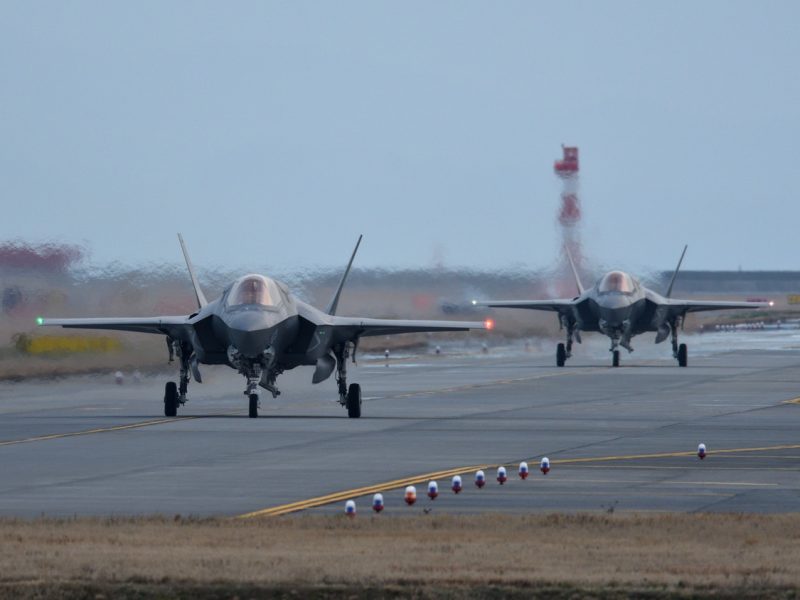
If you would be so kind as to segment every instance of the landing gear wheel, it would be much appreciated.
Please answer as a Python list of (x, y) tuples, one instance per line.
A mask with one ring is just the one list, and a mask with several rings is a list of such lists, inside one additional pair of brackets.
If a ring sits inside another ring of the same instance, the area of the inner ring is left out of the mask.
[(556, 363), (558, 367), (563, 367), (565, 363), (566, 357), (566, 351), (565, 346), (562, 342), (557, 345), (556, 359)]
[(249, 394), (249, 418), (258, 418), (258, 412), (259, 398), (258, 394)]
[(168, 417), (173, 417), (177, 416), (177, 409), (179, 401), (177, 385), (174, 381), (170, 381), (165, 384), (164, 407), (164, 414)]
[(614, 350), (612, 354), (612, 366), (615, 367), (619, 367), (620, 363), (620, 353), (618, 350)]
[(678, 357), (678, 363), (680, 367), (686, 367), (688, 363), (688, 350), (686, 344), (680, 344), (678, 348), (677, 359)]
[(349, 418), (360, 418), (361, 414), (361, 388), (359, 384), (351, 384), (349, 387), (346, 400), (346, 406)]

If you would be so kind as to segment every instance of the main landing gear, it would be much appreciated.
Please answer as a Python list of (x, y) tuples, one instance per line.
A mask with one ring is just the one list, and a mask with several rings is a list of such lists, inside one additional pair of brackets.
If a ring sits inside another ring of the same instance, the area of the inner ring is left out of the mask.
[(566, 329), (566, 343), (560, 343), (557, 345), (556, 358), (556, 363), (557, 367), (564, 367), (566, 360), (572, 356), (572, 352), (573, 338), (581, 344), (581, 339), (579, 330), (577, 324), (566, 317), (562, 315), (561, 322), (561, 327)]
[(675, 322), (670, 324), (672, 349), (673, 351), (673, 357), (676, 358), (680, 367), (686, 367), (688, 364), (688, 346), (684, 343), (678, 344), (678, 330), (681, 322), (677, 320)]
[(173, 417), (177, 416), (178, 407), (186, 403), (191, 363), (192, 347), (168, 337), (167, 342), (169, 353), (169, 362), (173, 362), (176, 354), (180, 362), (180, 366), (179, 385), (172, 381), (167, 382), (165, 386), (164, 405), (164, 415), (168, 417)]
[(334, 350), (337, 366), (336, 378), (339, 395), (339, 403), (346, 408), (349, 418), (360, 418), (362, 401), (361, 386), (355, 383), (347, 385), (347, 360), (350, 354), (347, 344), (341, 347)]

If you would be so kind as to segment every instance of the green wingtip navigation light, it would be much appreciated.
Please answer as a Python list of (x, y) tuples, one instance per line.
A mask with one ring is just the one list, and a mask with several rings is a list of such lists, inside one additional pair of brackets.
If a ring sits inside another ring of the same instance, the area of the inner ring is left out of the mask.
[(37, 325), (41, 326), (42, 325), (44, 324), (44, 318), (42, 317), (37, 317), (36, 320)]

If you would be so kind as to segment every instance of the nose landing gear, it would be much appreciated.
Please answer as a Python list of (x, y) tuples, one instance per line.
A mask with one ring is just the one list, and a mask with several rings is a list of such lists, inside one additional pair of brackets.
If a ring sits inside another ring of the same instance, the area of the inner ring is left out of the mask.
[(258, 411), (260, 403), (259, 399), (259, 395), (256, 393), (252, 393), (248, 395), (249, 401), (249, 418), (258, 418)]

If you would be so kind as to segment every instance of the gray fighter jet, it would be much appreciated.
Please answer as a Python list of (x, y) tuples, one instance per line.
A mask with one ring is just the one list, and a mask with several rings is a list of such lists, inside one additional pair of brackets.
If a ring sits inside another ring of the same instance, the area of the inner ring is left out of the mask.
[(641, 285), (639, 281), (627, 273), (617, 270), (608, 272), (589, 290), (584, 290), (569, 251), (567, 255), (577, 286), (579, 295), (572, 299), (472, 302), (477, 306), (524, 309), (557, 312), (561, 329), (566, 329), (566, 343), (557, 344), (556, 361), (557, 367), (563, 367), (567, 359), (571, 357), (573, 340), (581, 344), (581, 332), (601, 332), (611, 339), (612, 365), (618, 367), (620, 360), (619, 346), (632, 352), (631, 340), (633, 336), (647, 332), (656, 332), (655, 343), (660, 343), (671, 336), (673, 356), (682, 368), (688, 365), (687, 344), (678, 344), (678, 331), (682, 328), (687, 313), (731, 309), (750, 309), (766, 307), (772, 303), (754, 302), (699, 301), (671, 299), (672, 289), (687, 248), (685, 247), (664, 296)]
[(361, 389), (359, 384), (347, 384), (347, 359), (355, 359), (360, 337), (419, 332), (456, 331), (487, 328), (484, 322), (400, 320), (336, 316), (340, 295), (361, 241), (360, 236), (332, 299), (324, 312), (294, 298), (283, 283), (259, 274), (244, 275), (228, 286), (217, 300), (208, 303), (201, 289), (184, 241), (178, 234), (199, 309), (190, 315), (137, 318), (99, 318), (37, 319), (38, 325), (140, 332), (166, 335), (170, 362), (176, 355), (180, 363), (179, 383), (166, 382), (163, 413), (167, 416), (176, 416), (178, 408), (186, 402), (190, 373), (197, 382), (202, 383), (199, 364), (226, 364), (245, 376), (247, 381), (245, 393), (249, 401), (249, 417), (258, 417), (259, 385), (277, 397), (280, 393), (276, 386), (276, 378), (286, 370), (305, 365), (315, 366), (312, 383), (316, 384), (328, 379), (335, 369), (340, 402), (347, 410), (349, 418), (358, 418), (361, 414)]

